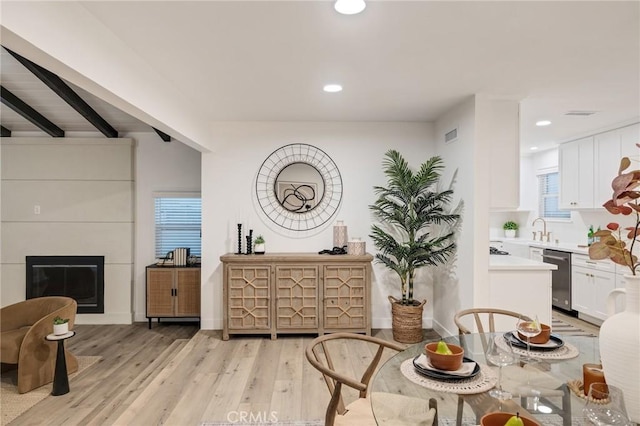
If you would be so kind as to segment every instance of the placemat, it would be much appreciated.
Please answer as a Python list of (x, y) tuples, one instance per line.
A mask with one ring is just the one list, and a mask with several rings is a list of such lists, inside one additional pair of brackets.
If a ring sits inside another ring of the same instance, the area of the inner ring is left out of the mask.
[[(557, 349), (549, 351), (536, 351), (534, 350), (530, 351), (530, 357), (545, 360), (558, 360), (576, 358), (579, 354), (578, 349), (565, 341), (563, 346)], [(501, 334), (494, 337), (497, 345), (504, 349), (508, 349), (508, 346), (503, 335)], [(513, 346), (512, 345), (513, 352), (518, 355), (527, 356), (527, 350)]]
[(487, 366), (481, 365), (480, 373), (475, 377), (468, 379), (464, 379), (444, 381), (435, 380), (421, 375), (416, 372), (413, 363), (413, 359), (409, 358), (402, 363), (400, 368), (403, 375), (412, 382), (435, 391), (459, 394), (473, 394), (485, 392), (493, 388), (497, 382), (497, 375)]

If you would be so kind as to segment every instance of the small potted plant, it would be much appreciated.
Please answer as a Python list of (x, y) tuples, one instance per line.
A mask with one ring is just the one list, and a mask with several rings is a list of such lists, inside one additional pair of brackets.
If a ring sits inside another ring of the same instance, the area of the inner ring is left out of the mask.
[(505, 232), (505, 237), (509, 238), (513, 238), (516, 236), (516, 232), (518, 229), (518, 225), (516, 222), (512, 221), (508, 221), (504, 223), (503, 228)]
[(56, 335), (62, 335), (68, 333), (69, 329), (68, 328), (68, 323), (69, 319), (64, 319), (59, 316), (56, 316), (53, 321), (53, 333)]
[(265, 252), (265, 241), (262, 235), (260, 235), (255, 239), (254, 246), (254, 253), (257, 254), (264, 254)]

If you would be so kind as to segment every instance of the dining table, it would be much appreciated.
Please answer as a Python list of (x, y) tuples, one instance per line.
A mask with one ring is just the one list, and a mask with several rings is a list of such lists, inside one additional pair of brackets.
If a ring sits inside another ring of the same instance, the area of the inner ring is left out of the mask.
[(385, 395), (389, 393), (428, 400), (432, 398), (436, 399), (439, 425), (479, 425), (481, 417), (488, 412), (505, 411), (531, 418), (543, 425), (561, 425), (565, 426), (590, 423), (583, 413), (586, 399), (582, 390), (583, 364), (596, 364), (600, 361), (598, 340), (597, 336), (552, 334), (552, 345), (539, 350), (532, 348), (533, 362), (523, 362), (527, 349), (514, 346), (515, 362), (502, 368), (501, 387), (512, 395), (510, 399), (498, 400), (488, 393), (498, 385), (498, 367), (487, 361), (485, 353), (489, 339), (495, 339), (496, 344), (505, 345), (507, 339), (514, 337), (502, 332), (468, 334), (442, 338), (446, 342), (464, 347), (466, 362), (476, 362), (471, 376), (462, 378), (440, 377), (437, 372), (426, 375), (419, 361), (424, 360), (425, 344), (434, 340), (414, 344), (389, 358), (380, 366), (371, 383), (370, 398), (374, 417), (381, 419), (388, 414)]

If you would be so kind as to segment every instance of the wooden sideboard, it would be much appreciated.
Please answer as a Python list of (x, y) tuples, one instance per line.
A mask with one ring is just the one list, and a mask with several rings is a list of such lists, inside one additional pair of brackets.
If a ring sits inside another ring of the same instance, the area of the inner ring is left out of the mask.
[(226, 254), (220, 257), (223, 264), (223, 339), (228, 340), (230, 334), (269, 334), (273, 340), (280, 333), (306, 333), (321, 334), (342, 331), (371, 334), (371, 262), (374, 258), (369, 254), (359, 256), (347, 255), (321, 255), (313, 253), (272, 253), (261, 255)]

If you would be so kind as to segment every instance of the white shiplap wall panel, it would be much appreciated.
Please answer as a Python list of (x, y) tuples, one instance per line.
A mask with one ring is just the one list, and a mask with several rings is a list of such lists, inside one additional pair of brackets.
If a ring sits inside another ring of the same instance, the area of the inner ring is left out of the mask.
[(0, 271), (0, 281), (2, 284), (0, 290), (0, 299), (2, 302), (2, 306), (5, 306), (25, 300), (26, 296), (26, 289), (24, 285), (26, 275), (25, 264), (24, 262), (20, 264), (2, 264)]
[(132, 160), (132, 150), (133, 142), (129, 139), (66, 139), (62, 140), (51, 138), (2, 138), (2, 152), (1, 171), (3, 180), (129, 180), (133, 180)]
[[(74, 181), (32, 180), (3, 180), (2, 185), (2, 220), (6, 222), (22, 221), (33, 222), (132, 222), (133, 209), (132, 205), (133, 181)], [(37, 205), (40, 213), (34, 213)]]
[(106, 264), (131, 264), (132, 254), (131, 235), (133, 231), (133, 223), (56, 223), (24, 222), (4, 222), (2, 226), (2, 263), (25, 263), (25, 256), (32, 255), (42, 256), (53, 255), (104, 255)]
[[(134, 219), (134, 141), (130, 139), (103, 139), (1, 138), (1, 225), (0, 232), (2, 279), (0, 306), (5, 306), (25, 299), (25, 257), (29, 255), (105, 255), (105, 314), (83, 314), (78, 322), (95, 324), (132, 323), (132, 286)], [(40, 206), (40, 214), (35, 214), (35, 205)]]

